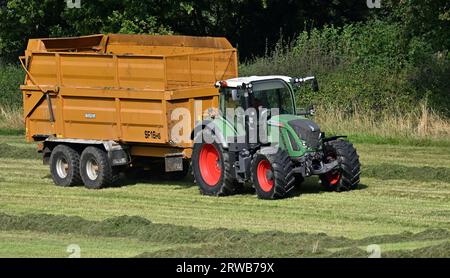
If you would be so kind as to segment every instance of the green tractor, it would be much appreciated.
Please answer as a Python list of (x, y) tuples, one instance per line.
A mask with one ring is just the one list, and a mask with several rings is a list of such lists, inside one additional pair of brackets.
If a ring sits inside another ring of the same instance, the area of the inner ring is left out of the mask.
[(329, 190), (338, 191), (348, 191), (356, 188), (360, 180), (360, 164), (358, 155), (353, 145), (339, 136), (326, 137), (317, 124), (306, 117), (314, 114), (313, 106), (306, 111), (298, 111), (295, 106), (293, 86), (311, 83), (314, 91), (318, 91), (318, 85), (315, 77), (297, 78), (282, 76), (251, 76), (231, 79), (217, 82), (216, 86), (220, 91), (218, 112), (212, 111), (207, 118), (197, 124), (191, 136), (194, 141), (192, 157), (192, 169), (195, 180), (203, 194), (221, 196), (233, 194), (239, 191), (245, 183), (252, 183), (259, 198), (266, 199), (282, 198), (297, 185), (301, 184), (306, 176), (318, 175), (322, 186)]

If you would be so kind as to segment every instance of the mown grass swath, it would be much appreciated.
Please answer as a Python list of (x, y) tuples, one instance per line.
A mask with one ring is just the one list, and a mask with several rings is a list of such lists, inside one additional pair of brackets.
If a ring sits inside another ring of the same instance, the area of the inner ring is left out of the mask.
[(384, 257), (397, 257), (424, 256), (445, 257), (450, 255), (448, 247), (450, 232), (443, 229), (427, 230), (416, 234), (408, 233), (370, 237), (354, 240), (343, 237), (333, 237), (325, 234), (287, 233), (274, 231), (258, 233), (253, 233), (243, 230), (239, 231), (224, 229), (211, 229), (203, 230), (170, 224), (155, 224), (146, 219), (139, 217), (122, 216), (98, 221), (89, 221), (79, 217), (72, 217), (41, 214), (33, 214), (22, 216), (13, 216), (0, 213), (0, 222), (3, 231), (29, 231), (49, 234), (50, 236), (70, 233), (78, 236), (94, 236), (103, 240), (113, 237), (119, 237), (119, 242), (125, 239), (136, 239), (144, 243), (151, 242), (162, 244), (178, 244), (178, 248), (165, 248), (161, 246), (158, 251), (136, 254), (140, 257), (262, 257), (270, 256), (287, 257), (365, 257), (370, 255), (362, 248), (376, 242), (380, 245), (389, 245), (413, 242), (420, 246), (424, 241), (428, 246), (411, 250), (407, 248), (385, 252)]
[[(151, 175), (140, 179), (128, 180), (124, 186), (107, 188), (99, 191), (87, 190), (83, 187), (59, 188), (52, 183), (48, 168), (29, 153), (35, 153), (35, 145), (24, 143), (22, 136), (0, 136), (0, 185), (2, 189), (0, 196), (1, 225), (0, 238), (6, 239), (0, 246), (0, 256), (18, 255), (23, 256), (67, 256), (65, 249), (68, 244), (80, 243), (85, 256), (139, 256), (149, 257), (180, 256), (284, 256), (288, 257), (311, 256), (356, 256), (367, 257), (366, 247), (370, 244), (380, 244), (383, 256), (403, 257), (422, 256), (429, 257), (448, 256), (449, 202), (449, 171), (450, 155), (447, 151), (448, 145), (432, 145), (424, 146), (357, 143), (363, 173), (360, 187), (353, 192), (337, 193), (324, 191), (317, 183), (317, 179), (309, 179), (287, 199), (268, 202), (258, 200), (249, 187), (244, 194), (222, 198), (201, 196), (190, 178), (177, 183), (155, 178)], [(21, 253), (22, 248), (31, 253)]]
[[(347, 7), (332, 5), (320, 10), (319, 17), (308, 11), (318, 9), (313, 5), (299, 8), (302, 22), (305, 14), (312, 16), (289, 32), (298, 34), (289, 41), (283, 39), (273, 48), (274, 30), (280, 27), (270, 22), (271, 33), (260, 27), (270, 38), (265, 55), (249, 57), (254, 46), (256, 53), (262, 53), (260, 33), (245, 30), (254, 30), (252, 21), (227, 17), (230, 10), (229, 1), (215, 1), (210, 12), (195, 13), (197, 6), (188, 4), (180, 8), (178, 2), (168, 9), (163, 23), (156, 15), (161, 14), (159, 6), (141, 1), (139, 6), (115, 3), (84, 3), (93, 9), (71, 10), (61, 1), (52, 6), (53, 14), (45, 11), (51, 1), (11, 1), (0, 10), (5, 28), (0, 30), (0, 60), (7, 59), (11, 64), (0, 63), (0, 257), (67, 257), (66, 247), (73, 243), (81, 245), (83, 257), (367, 257), (367, 245), (380, 244), (382, 257), (450, 257), (450, 165), (450, 99), (449, 18), (448, 5), (443, 1), (385, 1), (384, 8), (369, 11), (361, 0), (362, 12), (357, 18), (327, 16)], [(200, 195), (191, 178), (175, 183), (149, 176), (126, 181), (124, 186), (95, 191), (80, 187), (60, 188), (53, 185), (47, 166), (40, 163), (35, 144), (25, 144), (20, 86), (24, 79), (24, 71), (15, 63), (29, 37), (56, 37), (105, 32), (138, 33), (187, 33), (208, 35), (229, 33), (236, 21), (240, 25), (231, 36), (242, 44), (235, 44), (247, 56), (241, 57), (240, 76), (282, 74), (292, 76), (317, 75), (321, 90), (315, 94), (307, 88), (298, 89), (296, 101), (301, 108), (315, 103), (317, 112), (314, 118), (328, 134), (347, 134), (358, 150), (362, 164), (361, 184), (357, 190), (340, 194), (324, 191), (317, 183), (317, 178), (310, 178), (287, 199), (265, 202), (257, 199), (250, 187), (243, 194), (224, 198), (205, 197)], [(277, 1), (261, 1), (261, 6), (254, 10), (257, 19), (269, 18)], [(337, 25), (326, 25), (327, 20), (312, 28), (310, 22), (319, 22), (322, 16), (334, 19)], [(244, 9), (248, 1), (240, 1), (232, 6)], [(290, 12), (283, 21), (295, 23)], [(122, 14), (116, 12), (117, 5), (128, 11)], [(236, 13), (243, 19), (249, 15)], [(29, 9), (38, 11), (30, 16)], [(92, 24), (93, 17), (100, 24)]]

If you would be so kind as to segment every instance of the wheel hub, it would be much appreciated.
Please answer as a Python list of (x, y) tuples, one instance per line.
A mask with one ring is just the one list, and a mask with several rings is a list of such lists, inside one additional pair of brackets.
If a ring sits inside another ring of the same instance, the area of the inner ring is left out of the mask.
[[(340, 171), (338, 170), (333, 170), (325, 174), (325, 178), (326, 178), (330, 185), (335, 186), (340, 181), (341, 175)], [(328, 153), (326, 158), (327, 160), (327, 162), (331, 162), (336, 161), (337, 158), (336, 154), (330, 153)]]
[(58, 159), (56, 163), (56, 167), (57, 173), (60, 178), (66, 178), (68, 174), (68, 171), (69, 165), (65, 158), (62, 157)]
[(267, 170), (266, 174), (266, 178), (269, 180), (272, 180), (273, 178), (273, 172), (271, 170)]
[(222, 172), (219, 153), (216, 147), (212, 144), (204, 144), (201, 149), (199, 157), (199, 166), (201, 174), (203, 179), (207, 185), (212, 187), (216, 185), (219, 181), (221, 177)]
[(95, 159), (91, 158), (86, 163), (86, 172), (88, 176), (91, 180), (96, 180), (98, 176), (99, 167), (97, 162)]
[(270, 192), (272, 190), (273, 186), (273, 172), (269, 161), (267, 160), (262, 160), (258, 163), (257, 170), (257, 176), (258, 182), (262, 190), (266, 192)]

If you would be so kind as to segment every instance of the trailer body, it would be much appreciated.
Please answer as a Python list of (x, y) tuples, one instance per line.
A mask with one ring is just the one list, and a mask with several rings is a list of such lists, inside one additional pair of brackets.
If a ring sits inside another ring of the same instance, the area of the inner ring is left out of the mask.
[[(133, 156), (154, 157), (169, 157), (176, 155), (186, 159), (190, 158), (192, 149), (192, 141), (173, 142), (170, 135), (172, 126), (180, 119), (173, 119), (173, 111), (178, 108), (187, 108), (192, 116), (203, 112), (195, 110), (218, 106), (218, 89), (213, 86), (216, 81), (237, 77), (237, 52), (225, 38), (178, 36), (170, 36), (101, 34), (89, 36), (70, 38), (62, 38), (30, 39), (25, 54), (20, 60), (28, 73), (22, 88), (27, 141), (45, 141), (40, 147), (48, 161), (52, 148), (61, 143), (90, 145), (121, 146), (117, 149), (126, 149), (127, 163), (131, 162)], [(196, 121), (201, 119), (190, 117), (190, 128), (194, 127)]]

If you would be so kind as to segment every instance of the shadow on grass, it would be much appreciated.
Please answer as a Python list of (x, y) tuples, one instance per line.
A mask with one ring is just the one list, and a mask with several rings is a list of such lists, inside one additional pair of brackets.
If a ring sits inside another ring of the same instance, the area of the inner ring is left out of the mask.
[[(168, 179), (163, 176), (154, 176), (148, 175), (144, 177), (123, 178), (111, 187), (119, 187), (132, 186), (138, 184), (153, 185), (160, 185), (175, 186), (180, 189), (184, 189), (193, 187), (197, 187), (191, 174), (182, 180), (175, 181)], [(296, 186), (292, 191), (287, 194), (286, 198), (298, 197), (304, 194), (320, 194), (326, 192), (333, 192), (326, 189), (319, 184), (317, 177), (311, 177), (304, 180), (306, 181), (299, 186)], [(255, 195), (255, 190), (251, 183), (247, 183), (239, 188), (234, 195)], [(359, 184), (355, 190), (363, 190), (369, 187), (364, 184)]]
[[(315, 176), (307, 178), (306, 178), (304, 182), (302, 184), (298, 185), (290, 192), (289, 197), (298, 197), (305, 194), (321, 194), (327, 192), (334, 192), (327, 189), (320, 185), (319, 180), (319, 178)], [(368, 188), (369, 187), (365, 184), (361, 184), (360, 182), (355, 190), (363, 190)], [(335, 192), (333, 193), (340, 194), (336, 192)]]
[[(113, 184), (106, 188), (118, 188), (139, 185), (151, 186), (154, 185), (160, 185), (176, 187), (175, 189), (181, 190), (196, 187), (193, 176), (189, 173), (183, 180), (172, 180), (166, 176), (159, 174), (160, 175), (153, 174), (149, 172), (143, 172), (131, 177), (128, 177), (122, 174), (120, 176)], [(332, 191), (328, 190), (320, 185), (318, 177), (308, 177), (301, 185), (297, 186), (284, 197), (289, 198), (298, 197), (304, 194), (319, 194)], [(255, 195), (255, 189), (251, 183), (246, 183), (238, 189), (234, 195)], [(359, 184), (355, 190), (363, 190), (369, 187), (364, 184)], [(41, 179), (52, 179), (51, 175), (48, 174)]]
[[(384, 164), (375, 165), (367, 165), (363, 166), (363, 171), (362, 176), (370, 178), (375, 178), (381, 180), (408, 180), (412, 182), (416, 181), (425, 182), (430, 182), (434, 181), (447, 182), (450, 180), (450, 168), (444, 167), (431, 167), (427, 166), (419, 167), (394, 164)], [(176, 186), (181, 189), (188, 188), (195, 186), (194, 180), (190, 172), (184, 179), (178, 180), (174, 180), (163, 174), (159, 173), (153, 173), (149, 171), (132, 176), (122, 176), (110, 187), (117, 187), (132, 186), (138, 184), (143, 184), (150, 185), (154, 184), (161, 185)], [(318, 181), (318, 177), (309, 177), (300, 186), (296, 186), (294, 190), (290, 192), (289, 197), (295, 197), (304, 194), (318, 194), (330, 191), (320, 185)], [(251, 185), (247, 184), (239, 190), (238, 194), (254, 194), (254, 190)], [(9, 149), (11, 153), (6, 153), (11, 157), (16, 156), (18, 150), (14, 149)], [(369, 187), (365, 184), (359, 184), (355, 190), (363, 190)], [(42, 177), (51, 179), (50, 174)], [(18, 149), (23, 152), (27, 151)], [(0, 148), (1, 151), (1, 143)]]
[[(160, 175), (153, 175), (149, 174), (145, 176), (126, 177), (122, 173), (118, 179), (114, 181), (114, 183), (104, 188), (117, 188), (134, 186), (139, 184), (143, 184), (147, 186), (158, 185), (176, 186), (180, 189), (190, 188), (191, 187), (196, 186), (192, 177), (189, 175), (184, 179), (176, 181), (175, 180), (171, 180), (167, 178)], [(52, 175), (49, 173), (42, 177), (42, 179), (47, 179), (52, 180)], [(82, 184), (78, 185), (75, 185), (75, 187), (82, 187)]]
[(150, 185), (160, 185), (175, 186), (181, 189), (189, 188), (196, 186), (194, 179), (190, 173), (185, 177), (181, 179), (174, 179), (169, 176), (162, 173), (155, 173), (151, 171), (141, 171), (131, 175), (121, 174), (119, 178), (111, 187), (122, 187), (133, 186), (139, 184)]

